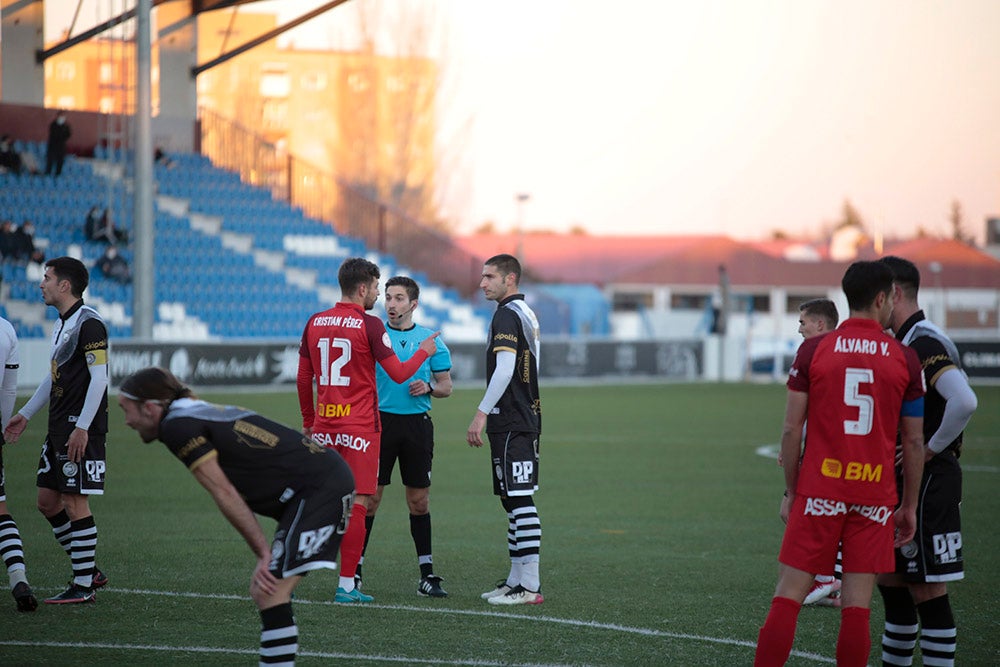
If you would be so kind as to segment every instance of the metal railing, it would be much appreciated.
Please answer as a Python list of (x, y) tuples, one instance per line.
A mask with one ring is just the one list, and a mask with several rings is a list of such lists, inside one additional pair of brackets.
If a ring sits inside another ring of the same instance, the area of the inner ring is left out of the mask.
[(436, 284), (452, 288), (467, 298), (477, 290), (483, 259), (464, 250), (446, 233), (428, 226), (396, 209), (361, 192), (320, 167), (289, 154), (281, 155), (276, 147), (254, 131), (203, 107), (199, 112), (201, 143), (200, 151), (217, 166), (239, 172), (244, 182), (270, 189), (273, 196), (301, 209), (307, 216), (327, 222), (339, 234), (357, 238), (380, 253), (393, 255), (398, 262), (424, 273)]

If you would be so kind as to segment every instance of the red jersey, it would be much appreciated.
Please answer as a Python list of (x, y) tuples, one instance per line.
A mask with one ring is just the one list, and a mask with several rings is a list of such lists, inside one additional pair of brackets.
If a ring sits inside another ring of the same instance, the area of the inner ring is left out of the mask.
[(795, 492), (804, 496), (864, 505), (894, 506), (897, 502), (894, 462), (897, 434), (903, 402), (920, 398), (925, 392), (919, 359), (913, 351), (883, 332), (877, 321), (851, 317), (830, 333), (805, 340), (797, 352), (786, 386), (791, 390), (808, 393), (806, 443)]
[[(304, 428), (318, 428), (326, 430), (352, 429), (373, 432), (380, 431), (378, 400), (374, 363), (379, 362), (395, 381), (402, 382), (411, 376), (428, 356), (420, 349), (404, 364), (400, 363), (393, 350), (390, 340), (380, 319), (365, 312), (361, 305), (340, 301), (333, 308), (313, 315), (307, 323), (301, 339), (297, 387)], [(314, 405), (313, 391), (314, 379), (318, 397)]]

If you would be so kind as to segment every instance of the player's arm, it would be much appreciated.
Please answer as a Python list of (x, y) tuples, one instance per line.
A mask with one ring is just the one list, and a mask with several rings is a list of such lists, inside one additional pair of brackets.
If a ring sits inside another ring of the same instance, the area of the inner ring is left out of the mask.
[(77, 417), (76, 425), (68, 440), (68, 456), (71, 461), (78, 462), (83, 458), (89, 440), (88, 431), (100, 408), (109, 383), (107, 360), (107, 334), (105, 326), (97, 320), (92, 319), (82, 323), (80, 329), (79, 344), (86, 349), (86, 360), (88, 367), (89, 380), (83, 407)]
[(433, 373), (430, 395), (436, 398), (445, 398), (451, 395), (453, 388), (453, 382), (450, 374), (450, 370), (447, 370)]
[[(8, 424), (13, 413), (13, 409), (16, 402), (16, 394), (18, 371), (18, 364), (14, 363), (8, 364), (0, 364), (0, 424), (4, 425)], [(5, 358), (4, 354), (0, 358)]]
[(269, 563), (271, 556), (270, 547), (255, 515), (220, 467), (216, 456), (205, 456), (192, 471), (196, 479), (210, 494), (224, 516), (243, 537), (259, 561), (254, 574), (254, 581), (266, 594), (273, 594), (277, 583), (276, 579), (262, 563)]
[(480, 447), (483, 445), (482, 432), (486, 424), (487, 416), (493, 409), (499, 401), (510, 382), (513, 376), (516, 357), (514, 351), (506, 349), (496, 352), (496, 366), (488, 384), (486, 392), (467, 431), (467, 441), (470, 446)]
[[(303, 432), (310, 437), (315, 418), (315, 408), (313, 394), (314, 373), (311, 358), (307, 352), (300, 352), (296, 382), (298, 398), (303, 422)], [(302, 345), (304, 350), (305, 344), (305, 336)]]
[(951, 367), (943, 372), (932, 385), (945, 400), (945, 407), (940, 426), (927, 442), (926, 456), (928, 460), (948, 447), (964, 430), (978, 405), (977, 397), (969, 385), (965, 375), (956, 367)]
[(30, 419), (48, 403), (51, 387), (51, 374), (45, 374), (38, 387), (32, 396), (10, 420), (6, 425), (4, 432), (4, 438), (7, 443), (16, 443), (19, 438), (26, 428)]
[[(808, 407), (808, 393), (789, 389), (787, 393), (785, 414), (780, 442), (782, 465), (784, 472), (786, 494), (790, 498), (795, 494), (800, 465), (800, 460), (804, 426)], [(787, 520), (787, 516), (782, 517)]]
[(910, 401), (904, 402), (903, 413), (900, 419), (900, 439), (902, 450), (903, 485), (900, 504), (895, 513), (896, 535), (894, 546), (899, 547), (913, 539), (916, 526), (916, 509), (924, 462), (923, 427), (923, 397)]

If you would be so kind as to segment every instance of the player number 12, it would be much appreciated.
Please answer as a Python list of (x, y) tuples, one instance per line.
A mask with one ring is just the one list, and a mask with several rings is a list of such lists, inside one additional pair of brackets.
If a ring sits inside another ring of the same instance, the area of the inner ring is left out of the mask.
[[(321, 386), (349, 386), (351, 377), (340, 374), (343, 368), (351, 359), (351, 340), (343, 338), (324, 338), (317, 340), (317, 346), (319, 350), (321, 372), (318, 381)], [(331, 348), (341, 351), (338, 357), (331, 362)]]

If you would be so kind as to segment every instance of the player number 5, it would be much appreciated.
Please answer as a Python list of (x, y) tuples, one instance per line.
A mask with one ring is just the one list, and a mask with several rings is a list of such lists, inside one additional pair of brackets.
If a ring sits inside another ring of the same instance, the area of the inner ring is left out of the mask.
[(868, 368), (847, 368), (845, 372), (844, 399), (846, 405), (858, 408), (858, 420), (843, 420), (845, 434), (863, 436), (868, 434), (872, 431), (874, 408), (874, 400), (872, 396), (862, 392), (860, 385), (873, 383), (873, 370)]

